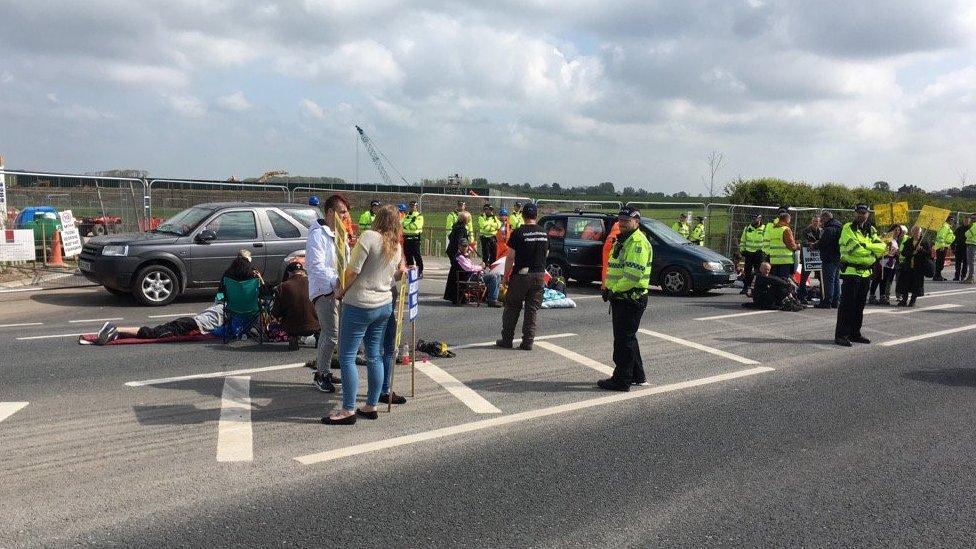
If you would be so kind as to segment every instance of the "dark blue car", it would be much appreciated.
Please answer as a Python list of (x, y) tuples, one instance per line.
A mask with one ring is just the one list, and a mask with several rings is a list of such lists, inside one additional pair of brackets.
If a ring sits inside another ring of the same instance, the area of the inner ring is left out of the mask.
[[(640, 228), (648, 237), (653, 247), (653, 258), (651, 284), (660, 286), (665, 293), (671, 295), (687, 295), (691, 293), (704, 293), (715, 288), (727, 286), (737, 279), (732, 261), (718, 253), (692, 243), (656, 219), (643, 217)], [(602, 250), (605, 239), (616, 219), (615, 215), (599, 212), (576, 211), (551, 214), (540, 218), (539, 223), (549, 236), (549, 250), (547, 265), (549, 272), (555, 276), (561, 275), (582, 282), (600, 281), (602, 268)]]

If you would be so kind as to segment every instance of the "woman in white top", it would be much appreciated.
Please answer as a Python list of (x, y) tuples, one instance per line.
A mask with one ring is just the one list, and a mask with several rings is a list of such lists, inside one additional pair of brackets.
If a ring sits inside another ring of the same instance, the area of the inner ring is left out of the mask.
[[(371, 227), (361, 235), (351, 254), (351, 258), (345, 272), (345, 287), (337, 294), (342, 303), (340, 319), (339, 358), (342, 374), (342, 408), (321, 419), (324, 424), (355, 424), (358, 415), (368, 419), (377, 419), (376, 407), (381, 393), (383, 380), (382, 346), (385, 330), (393, 308), (391, 288), (393, 280), (401, 277), (405, 269), (402, 262), (401, 243), (402, 228), (397, 209), (390, 204), (379, 208)], [(354, 362), (361, 342), (366, 350), (368, 384), (366, 404), (357, 410), (355, 406), (359, 383), (358, 371)]]

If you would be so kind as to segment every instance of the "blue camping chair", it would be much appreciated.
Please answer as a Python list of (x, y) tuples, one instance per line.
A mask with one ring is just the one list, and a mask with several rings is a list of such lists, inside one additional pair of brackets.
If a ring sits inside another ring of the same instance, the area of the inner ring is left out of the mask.
[(259, 344), (263, 343), (264, 335), (260, 321), (262, 308), (260, 297), (261, 281), (256, 278), (240, 281), (235, 280), (225, 277), (222, 281), (224, 288), (223, 297), (225, 318), (224, 322), (223, 339), (225, 343), (232, 339), (238, 339), (250, 332), (251, 328), (256, 326), (259, 340)]

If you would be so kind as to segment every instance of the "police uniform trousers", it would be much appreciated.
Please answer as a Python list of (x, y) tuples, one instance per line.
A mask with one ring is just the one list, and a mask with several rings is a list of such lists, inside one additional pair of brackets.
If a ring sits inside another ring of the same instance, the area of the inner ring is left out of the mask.
[(750, 286), (755, 275), (759, 272), (759, 268), (761, 264), (765, 259), (765, 254), (760, 250), (753, 252), (744, 251), (742, 254), (744, 260), (743, 279), (744, 284), (743, 293)]
[(409, 235), (404, 236), (403, 245), (405, 260), (407, 266), (417, 266), (418, 274), (422, 275), (424, 268), (421, 252), (421, 235)]
[(610, 298), (610, 304), (613, 334), (613, 359), (615, 367), (611, 378), (616, 382), (627, 385), (634, 383), (642, 383), (646, 381), (637, 335), (642, 316), (647, 306), (647, 295), (634, 300)]
[(488, 237), (484, 236), (480, 236), (481, 255), (484, 263), (490, 267), (497, 259), (496, 255), (497, 251), (497, 240), (495, 236)]
[(842, 285), (835, 334), (835, 338), (852, 338), (861, 337), (861, 330), (863, 319), (863, 312), (869, 291), (871, 278), (852, 275), (841, 275)]

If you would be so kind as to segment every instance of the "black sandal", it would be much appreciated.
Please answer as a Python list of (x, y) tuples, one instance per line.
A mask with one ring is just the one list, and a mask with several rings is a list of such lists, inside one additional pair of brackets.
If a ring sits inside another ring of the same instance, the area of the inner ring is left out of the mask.
[(338, 419), (334, 419), (330, 416), (325, 416), (321, 418), (321, 423), (328, 425), (352, 425), (356, 423), (357, 417), (355, 414)]
[[(377, 411), (368, 412), (358, 408), (356, 410), (356, 415), (364, 417), (365, 419), (374, 420), (378, 419), (379, 415)], [(355, 416), (350, 416), (353, 417)]]

